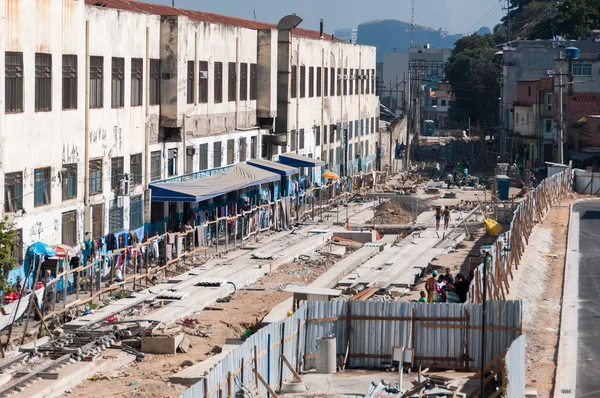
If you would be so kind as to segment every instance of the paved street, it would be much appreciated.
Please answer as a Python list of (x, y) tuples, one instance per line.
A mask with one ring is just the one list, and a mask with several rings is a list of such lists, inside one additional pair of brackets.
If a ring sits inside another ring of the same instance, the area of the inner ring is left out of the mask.
[(578, 284), (579, 294), (578, 327), (576, 397), (595, 397), (600, 395), (600, 367), (597, 366), (600, 361), (600, 308), (598, 304), (600, 296), (600, 238), (598, 234), (600, 230), (600, 200), (574, 204), (573, 210), (573, 218), (578, 217), (579, 221), (579, 280)]

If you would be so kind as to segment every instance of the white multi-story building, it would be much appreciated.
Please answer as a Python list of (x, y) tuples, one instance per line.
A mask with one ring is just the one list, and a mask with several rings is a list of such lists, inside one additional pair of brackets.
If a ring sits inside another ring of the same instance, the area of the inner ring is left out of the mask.
[(343, 173), (375, 167), (379, 106), (375, 91), (375, 48), (346, 43), (319, 32), (212, 14), (126, 0), (46, 0), (0, 0), (0, 73), (0, 165), (1, 209), (17, 226), (20, 242), (17, 257), (22, 256), (22, 249), (34, 242), (73, 244), (124, 230), (135, 230), (140, 236), (151, 222), (160, 221), (183, 209), (159, 204), (152, 205), (148, 187), (151, 182), (206, 172), (252, 158), (276, 159), (279, 154), (290, 151), (327, 161), (328, 167)]

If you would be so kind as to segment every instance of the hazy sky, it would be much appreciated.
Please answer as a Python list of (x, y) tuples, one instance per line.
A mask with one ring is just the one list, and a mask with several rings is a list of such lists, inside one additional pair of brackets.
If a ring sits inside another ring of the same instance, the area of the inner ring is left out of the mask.
[[(213, 0), (209, 1), (195, 0), (175, 0), (176, 7), (194, 9), (252, 19), (255, 10), (258, 20), (275, 23), (283, 16), (294, 12), (304, 19), (301, 27), (318, 30), (319, 18), (325, 18), (325, 32), (333, 32), (334, 29), (355, 27), (364, 22), (377, 19), (398, 19), (411, 21), (411, 0), (264, 0)], [(506, 1), (492, 0), (415, 0), (415, 19), (418, 24), (447, 30), (451, 33), (463, 33), (475, 31), (482, 26), (493, 27), (502, 17), (501, 4)], [(171, 6), (171, 0), (142, 0)]]

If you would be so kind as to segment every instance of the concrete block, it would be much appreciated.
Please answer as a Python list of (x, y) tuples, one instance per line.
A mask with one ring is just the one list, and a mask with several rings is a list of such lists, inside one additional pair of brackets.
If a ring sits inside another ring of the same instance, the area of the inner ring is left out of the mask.
[(362, 243), (367, 243), (375, 241), (375, 231), (337, 231), (333, 233), (333, 237), (338, 237), (343, 239), (347, 239)]
[(184, 337), (183, 332), (175, 336), (143, 336), (141, 340), (141, 352), (145, 353), (158, 354), (170, 354), (172, 355), (176, 353), (176, 351)]
[(537, 390), (534, 390), (530, 389), (525, 391), (525, 398), (537, 398), (538, 395)]

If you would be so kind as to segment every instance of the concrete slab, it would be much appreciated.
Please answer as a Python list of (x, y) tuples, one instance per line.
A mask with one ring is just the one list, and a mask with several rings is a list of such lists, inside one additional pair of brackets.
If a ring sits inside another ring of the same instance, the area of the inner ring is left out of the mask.
[(340, 231), (333, 234), (334, 237), (338, 237), (343, 239), (347, 239), (362, 243), (366, 243), (375, 241), (375, 231)]
[(141, 351), (144, 353), (157, 354), (174, 355), (183, 339), (185, 337), (183, 333), (173, 336), (142, 336), (141, 341)]

